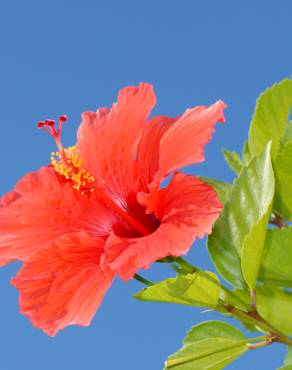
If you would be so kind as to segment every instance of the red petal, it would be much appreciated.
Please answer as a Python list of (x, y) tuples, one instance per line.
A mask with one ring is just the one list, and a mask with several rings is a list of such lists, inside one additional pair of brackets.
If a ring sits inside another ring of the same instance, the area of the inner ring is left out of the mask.
[(75, 324), (85, 326), (89, 325), (105, 294), (112, 282), (113, 275), (104, 273), (100, 268), (99, 263), (100, 256), (103, 251), (104, 242), (101, 238), (93, 240), (85, 232), (63, 236), (35, 254), (27, 261), (11, 283), (20, 291), (20, 304), (21, 312), (29, 318), (33, 325), (43, 330), (48, 334), (52, 336), (67, 326)]
[(159, 149), (160, 141), (166, 131), (173, 125), (177, 118), (173, 118), (162, 116), (156, 116), (144, 125), (143, 130), (141, 142), (140, 141), (138, 152), (138, 162), (139, 168), (141, 175), (141, 182), (142, 188), (145, 192), (149, 190), (148, 186), (153, 180), (155, 174), (158, 170), (159, 164)]
[(137, 87), (127, 87), (120, 91), (117, 103), (113, 105), (112, 110), (102, 109), (95, 113), (89, 112), (83, 114), (83, 121), (78, 131), (78, 146), (84, 167), (97, 179), (99, 185), (104, 185), (103, 190), (114, 200), (119, 204), (126, 207), (125, 201), (130, 193), (137, 190), (136, 158), (138, 145), (141, 138), (143, 124), (144, 124), (156, 101), (152, 86), (148, 84), (142, 83)]
[(155, 181), (157, 185), (169, 174), (173, 171), (191, 164), (200, 162), (204, 160), (204, 147), (210, 140), (215, 129), (216, 122), (224, 122), (223, 110), (226, 106), (223, 101), (218, 101), (214, 104), (207, 108), (200, 106), (192, 109), (188, 109), (164, 134), (160, 142), (159, 167), (158, 171), (155, 176)]
[(2, 198), (0, 198), (0, 208), (6, 207), (8, 206), (15, 201), (20, 197), (20, 194), (13, 190), (13, 191), (7, 193), (2, 196)]
[(90, 198), (81, 195), (73, 189), (72, 185), (67, 183), (50, 168), (43, 168), (38, 171), (27, 175), (17, 183), (15, 191), (9, 193), (2, 197), (0, 205), (0, 265), (3, 265), (15, 259), (24, 260), (45, 244), (62, 235), (68, 233), (82, 230), (86, 230), (95, 235), (104, 235), (109, 233), (115, 219), (108, 210), (98, 203), (93, 192)]
[(169, 256), (178, 256), (186, 253), (190, 248), (196, 237), (202, 238), (206, 234), (210, 233), (213, 224), (219, 215), (221, 209), (221, 205), (213, 188), (199, 179), (195, 177), (181, 173), (176, 173), (167, 188), (159, 190), (155, 204), (151, 205), (156, 215), (162, 221), (157, 230), (151, 234), (141, 238), (124, 239), (113, 235), (108, 238), (105, 247), (105, 258), (103, 263), (108, 266), (125, 280), (129, 279), (141, 268), (149, 268), (150, 264), (159, 259)]

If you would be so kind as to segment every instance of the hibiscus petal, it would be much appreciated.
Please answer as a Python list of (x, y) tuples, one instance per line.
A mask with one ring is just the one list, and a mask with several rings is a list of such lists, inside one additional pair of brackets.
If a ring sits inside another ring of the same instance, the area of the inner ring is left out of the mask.
[(14, 260), (24, 260), (34, 253), (46, 243), (66, 233), (78, 231), (84, 229), (93, 234), (100, 235), (107, 234), (111, 229), (114, 219), (110, 212), (107, 210), (94, 199), (94, 193), (90, 198), (81, 195), (68, 183), (51, 168), (43, 168), (38, 171), (27, 175), (17, 183), (15, 190), (2, 197), (0, 204), (0, 265), (4, 265)]
[(102, 263), (108, 266), (116, 273), (126, 280), (130, 279), (140, 268), (148, 268), (151, 263), (167, 256), (178, 256), (187, 253), (196, 237), (202, 238), (206, 234), (210, 233), (213, 224), (219, 215), (220, 211), (222, 207), (213, 188), (196, 177), (180, 173), (176, 173), (167, 188), (159, 190), (155, 203), (151, 206), (157, 217), (160, 219), (161, 223), (156, 231), (144, 237), (138, 238), (120, 238), (115, 235), (110, 236), (107, 240), (105, 247), (105, 256)]
[(139, 145), (138, 152), (138, 163), (139, 169), (141, 176), (141, 184), (143, 191), (148, 192), (148, 186), (153, 180), (155, 174), (158, 170), (159, 164), (159, 145), (160, 141), (164, 134), (174, 123), (178, 118), (173, 118), (162, 116), (156, 116), (144, 125), (143, 130), (142, 137)]
[(118, 204), (127, 210), (126, 201), (130, 192), (136, 191), (138, 184), (138, 177), (136, 171), (136, 159), (138, 147), (142, 132), (142, 128), (156, 101), (152, 85), (142, 83), (137, 87), (127, 87), (121, 90), (119, 94), (117, 103), (113, 105), (112, 110), (104, 109), (98, 110), (97, 113), (89, 112), (83, 114), (83, 121), (78, 131), (78, 146), (84, 167), (94, 176), (98, 183), (109, 196)]
[(60, 330), (69, 325), (75, 325), (88, 326), (103, 299), (105, 293), (112, 283), (113, 273), (103, 273), (99, 265), (100, 257), (103, 252), (104, 240), (100, 238), (94, 240), (84, 232), (63, 236), (35, 254), (27, 261), (11, 283), (20, 291), (20, 304), (21, 312), (29, 318), (34, 326), (43, 330), (49, 335), (53, 336)]
[(210, 140), (215, 129), (215, 124), (218, 122), (224, 122), (223, 110), (226, 106), (225, 103), (219, 100), (214, 104), (207, 108), (202, 106), (199, 106), (192, 109), (188, 109), (164, 134), (160, 141), (159, 163), (159, 167), (154, 179), (157, 186), (167, 175), (176, 170), (191, 164), (200, 162), (204, 160), (204, 147)]

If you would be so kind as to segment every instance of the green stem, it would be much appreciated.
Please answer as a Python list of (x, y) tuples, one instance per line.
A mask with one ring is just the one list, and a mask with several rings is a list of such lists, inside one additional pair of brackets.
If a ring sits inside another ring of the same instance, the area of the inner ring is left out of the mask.
[[(251, 313), (245, 312), (233, 306), (226, 304), (225, 303), (224, 308), (220, 308), (219, 306), (218, 311), (224, 313), (224, 310), (231, 314), (234, 318), (241, 319), (248, 321), (265, 332), (270, 333), (270, 334), (273, 338), (273, 342), (277, 342), (292, 346), (292, 339), (286, 336), (280, 332), (268, 323), (262, 318), (254, 311), (250, 312)], [(256, 313), (257, 317), (254, 317)]]
[(250, 343), (254, 343), (263, 341), (270, 340), (271, 337), (269, 336), (258, 336), (260, 337), (249, 338), (248, 341)]
[(253, 310), (256, 310), (256, 293), (255, 289), (251, 289), (250, 292), (251, 306)]
[(173, 269), (175, 271), (179, 274), (185, 274), (185, 271), (183, 270), (178, 266), (174, 263), (172, 263), (171, 266)]
[(161, 263), (172, 263), (174, 261), (173, 258), (174, 257), (165, 257), (161, 259), (156, 261), (156, 262)]
[(254, 344), (250, 344), (248, 343), (247, 345), (248, 349), (256, 349), (270, 345), (273, 343), (273, 339), (276, 337), (271, 337), (267, 339), (267, 340), (259, 342)]
[(292, 346), (292, 339), (284, 335), (277, 335), (275, 341), (280, 343), (285, 344), (289, 346)]
[(148, 286), (150, 286), (154, 284), (154, 283), (146, 279), (140, 275), (139, 274), (135, 274), (134, 276), (134, 280), (135, 279), (140, 282)]
[(268, 333), (271, 332), (271, 328), (269, 325), (262, 321), (260, 321), (249, 314), (249, 313), (242, 310), (238, 308), (228, 304), (225, 304), (224, 307), (218, 308), (219, 311), (226, 314), (226, 312), (231, 314), (234, 317), (238, 319), (243, 319), (262, 329), (263, 331)]
[(183, 258), (181, 257), (173, 257), (173, 260), (179, 264), (182, 269), (187, 273), (193, 273), (199, 271), (199, 269), (198, 269)]
[(287, 226), (286, 222), (285, 221), (277, 212), (273, 210), (273, 215), (270, 220), (269, 223), (275, 225), (280, 228), (283, 228)]
[[(217, 309), (220, 312), (224, 314), (228, 313), (232, 315), (235, 319), (243, 319), (251, 323), (265, 332), (270, 336), (264, 337), (265, 341), (254, 345), (256, 348), (270, 344), (273, 342), (277, 342), (292, 346), (292, 338), (287, 337), (272, 326), (261, 317), (258, 313), (256, 309), (256, 300), (255, 291), (251, 292), (251, 311), (246, 312), (236, 307), (221, 301)], [(179, 273), (192, 273), (199, 272), (200, 270), (181, 257), (168, 257), (160, 261), (172, 264), (172, 268)], [(247, 310), (250, 309), (249, 305), (238, 297), (234, 293), (224, 286), (220, 285), (221, 289), (225, 291), (228, 295), (232, 296), (235, 300), (241, 303)], [(206, 275), (212, 281), (218, 285), (218, 281), (210, 276)], [(253, 338), (251, 342), (257, 341), (262, 339), (257, 338)], [(148, 285), (152, 285), (154, 283), (148, 282), (147, 286)], [(179, 266), (179, 267), (174, 264), (175, 261)], [(145, 280), (144, 278), (141, 279)]]

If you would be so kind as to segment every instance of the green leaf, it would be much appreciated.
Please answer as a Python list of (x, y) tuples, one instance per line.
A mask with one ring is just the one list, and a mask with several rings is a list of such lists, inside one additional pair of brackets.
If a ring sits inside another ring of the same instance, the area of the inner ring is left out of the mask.
[(238, 154), (234, 151), (229, 151), (225, 149), (223, 149), (223, 154), (226, 161), (236, 174), (239, 174), (243, 166), (242, 160), (241, 159)]
[(287, 346), (287, 351), (284, 363), (285, 366), (278, 369), (279, 370), (292, 370), (292, 348)]
[(228, 197), (228, 194), (231, 188), (231, 184), (214, 179), (203, 176), (198, 177), (203, 181), (212, 186), (215, 190), (216, 191), (219, 198), (223, 205), (226, 201)]
[(244, 143), (242, 156), (243, 156), (244, 163), (247, 164), (248, 164), (251, 159), (251, 154), (250, 154), (248, 141), (245, 141)]
[(183, 342), (184, 344), (188, 344), (198, 340), (202, 340), (208, 338), (224, 338), (236, 340), (244, 340), (245, 337), (240, 330), (233, 326), (225, 322), (212, 320), (213, 321), (207, 321), (198, 324), (192, 327), (185, 338)]
[(216, 321), (211, 321), (195, 325), (188, 334), (184, 341), (183, 347), (177, 352), (169, 357), (166, 362), (165, 369), (188, 370), (220, 370), (230, 363), (242, 354), (248, 350), (247, 343), (248, 341), (240, 331), (227, 323)]
[(258, 155), (266, 146), (269, 141), (272, 141), (271, 156), (274, 157), (278, 150), (281, 138), (284, 134), (290, 111), (292, 104), (292, 80), (286, 79), (274, 85), (261, 94), (257, 101), (255, 111), (252, 120), (249, 133), (249, 149), (252, 157)]
[(284, 364), (287, 365), (292, 365), (292, 349), (291, 347), (287, 347), (287, 351)]
[[(218, 270), (224, 277), (228, 281), (237, 288), (245, 289), (246, 285), (244, 277), (246, 278), (248, 285), (252, 287), (260, 265), (260, 259), (263, 247), (264, 234), (270, 208), (272, 203), (274, 191), (274, 180), (269, 151), (271, 146), (267, 144), (267, 148), (258, 156), (251, 160), (247, 167), (243, 168), (238, 178), (233, 185), (230, 191), (228, 199), (220, 216), (214, 226), (212, 233), (208, 239), (208, 246), (211, 257)], [(258, 232), (257, 241), (261, 244), (253, 244), (253, 238)], [(257, 258), (251, 264), (249, 268), (249, 262), (250, 258)], [(242, 266), (244, 275), (240, 272)], [(243, 258), (241, 262), (241, 254)]]
[(213, 273), (200, 271), (192, 274), (179, 275), (175, 278), (170, 278), (146, 288), (134, 295), (135, 298), (144, 301), (152, 301), (172, 303), (188, 305), (194, 306), (215, 308), (218, 303), (221, 287), (218, 277)]
[[(265, 243), (267, 228), (272, 207), (273, 196), (272, 193), (270, 199), (267, 203), (266, 211), (262, 216), (257, 223), (253, 225), (250, 231), (247, 235), (245, 239), (242, 247), (241, 260), (241, 265), (242, 271), (244, 278), (248, 285), (251, 290), (255, 288), (258, 275), (260, 269), (263, 251)], [(273, 185), (270, 186), (273, 188)]]
[(292, 196), (291, 198), (292, 190), (292, 142), (287, 142), (283, 147), (280, 153), (276, 157), (273, 163), (274, 170), (275, 174), (276, 188), (275, 201), (274, 208), (282, 215), (288, 220), (292, 220)]
[(292, 320), (290, 319), (292, 311), (292, 293), (273, 286), (257, 286), (257, 309), (260, 315), (271, 325), (283, 334), (288, 335), (292, 335)]
[(282, 146), (286, 144), (288, 142), (292, 141), (292, 122), (290, 122), (292, 121), (288, 122), (287, 126), (286, 126), (284, 134), (281, 140)]
[(262, 264), (259, 276), (259, 279), (264, 282), (270, 284), (283, 287), (292, 288), (292, 267), (291, 263), (292, 259), (292, 227), (288, 227), (281, 229), (276, 229), (268, 230), (266, 238), (265, 246), (262, 260)]
[(236, 289), (231, 291), (224, 290), (224, 296), (223, 300), (230, 305), (238, 308), (244, 311), (250, 311), (252, 307), (251, 306), (250, 292), (247, 290)]

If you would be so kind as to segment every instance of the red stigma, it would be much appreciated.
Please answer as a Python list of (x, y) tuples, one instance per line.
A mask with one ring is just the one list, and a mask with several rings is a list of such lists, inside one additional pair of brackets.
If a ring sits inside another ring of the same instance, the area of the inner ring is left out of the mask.
[(56, 123), (55, 120), (47, 119), (43, 121), (38, 122), (37, 125), (38, 128), (42, 129), (48, 133), (53, 137), (56, 142), (58, 148), (61, 152), (63, 149), (63, 147), (60, 140), (61, 133), (63, 125), (67, 120), (67, 116), (65, 115), (61, 115), (58, 120), (59, 122), (58, 128), (54, 127)]
[(64, 123), (68, 120), (67, 115), (61, 115), (59, 118), (59, 122), (62, 123)]
[(53, 120), (48, 120), (44, 122), (47, 123), (45, 124), (51, 127), (53, 127), (55, 125), (55, 121)]

